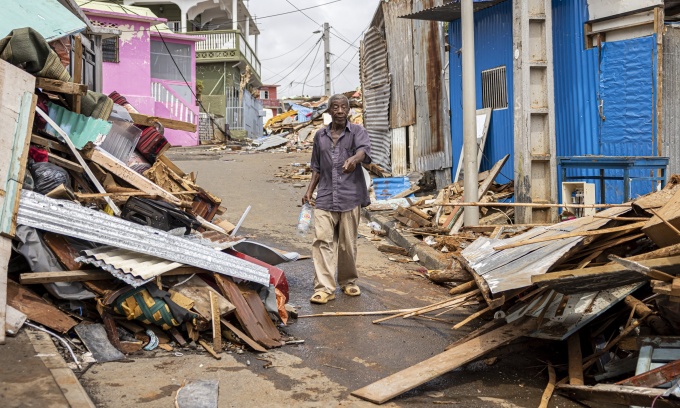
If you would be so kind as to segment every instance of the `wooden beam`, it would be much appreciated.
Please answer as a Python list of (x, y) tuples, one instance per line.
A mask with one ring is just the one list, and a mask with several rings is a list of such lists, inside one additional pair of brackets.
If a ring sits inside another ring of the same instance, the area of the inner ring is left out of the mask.
[(36, 77), (36, 87), (44, 90), (49, 91), (71, 95), (86, 95), (88, 89), (87, 85), (80, 84), (78, 83), (68, 82), (40, 77)]
[(599, 403), (614, 404), (626, 406), (653, 406), (657, 408), (679, 407), (678, 400), (669, 400), (661, 395), (667, 390), (661, 389), (625, 386), (608, 384), (599, 384), (593, 387), (581, 385), (562, 385), (557, 388), (558, 392), (571, 398), (580, 401), (587, 401)]
[(223, 325), (233, 332), (236, 336), (242, 340), (247, 344), (254, 350), (260, 352), (267, 352), (267, 350), (256, 342), (251, 338), (240, 330), (235, 326), (228, 321), (222, 317), (221, 322), (222, 326)]
[[(82, 81), (83, 57), (82, 39), (79, 34), (74, 37), (74, 48), (72, 64), (73, 70), (73, 82), (79, 85)], [(72, 108), (75, 113), (80, 114), (81, 110), (81, 95), (76, 93), (73, 97), (73, 104)]]
[(127, 182), (138, 189), (150, 195), (156, 195), (168, 202), (179, 205), (181, 201), (176, 197), (152, 182), (148, 179), (131, 169), (118, 159), (106, 152), (98, 148), (94, 148), (90, 153), (89, 159), (103, 168)]
[(549, 382), (548, 383), (541, 398), (541, 402), (538, 408), (548, 408), (548, 405), (554, 391), (555, 387), (556, 379), (556, 375), (555, 370), (552, 364), (548, 363)]
[(351, 393), (352, 395), (377, 404), (381, 404), (412, 389), (459, 367), (484, 355), (489, 352), (506, 344), (535, 330), (535, 323), (530, 320), (513, 322), (461, 344), (431, 358), (364, 387)]
[[(542, 275), (535, 275), (531, 277), (532, 283), (540, 285), (554, 280), (568, 278), (578, 278), (593, 275), (606, 274), (629, 271), (629, 269), (619, 264), (614, 263), (605, 265), (577, 270), (568, 270), (556, 272), (552, 272)], [(642, 260), (638, 263), (651, 268), (664, 268), (675, 267), (680, 264), (680, 256), (674, 256), (665, 258)]]
[(49, 139), (35, 134), (31, 135), (30, 143), (39, 145), (45, 147), (49, 148), (51, 150), (56, 150), (61, 152), (70, 154), (71, 152), (69, 148), (58, 141)]
[(581, 345), (579, 332), (577, 331), (568, 338), (568, 361), (569, 383), (573, 385), (583, 385), (584, 381)]
[(645, 387), (654, 388), (671, 381), (679, 376), (680, 376), (680, 360), (676, 360), (662, 366), (618, 382), (615, 384), (624, 386)]
[(511, 244), (494, 247), (494, 250), (501, 250), (514, 248), (531, 244), (545, 242), (567, 238), (576, 237), (601, 235), (614, 232), (625, 231), (630, 231), (641, 228), (645, 225), (645, 222), (638, 222), (633, 224), (616, 227), (602, 229), (589, 231), (576, 231), (568, 233), (545, 237), (541, 237), (522, 241)]
[[(24, 285), (63, 282), (83, 282), (114, 279), (116, 278), (108, 272), (96, 269), (94, 270), (77, 270), (57, 272), (33, 272), (20, 274), (20, 283)], [(196, 273), (210, 273), (210, 271), (205, 270), (194, 267), (180, 267), (173, 270), (163, 273), (162, 276), (190, 275)]]
[(71, 170), (77, 173), (84, 173), (84, 168), (78, 164), (69, 160), (63, 158), (52, 153), (48, 153), (48, 162), (55, 164), (68, 170)]
[(196, 125), (192, 123), (158, 117), (146, 115), (135, 113), (130, 113), (134, 123), (139, 125), (148, 126), (154, 126), (156, 122), (160, 123), (164, 127), (169, 129), (180, 130), (191, 132), (196, 132)]

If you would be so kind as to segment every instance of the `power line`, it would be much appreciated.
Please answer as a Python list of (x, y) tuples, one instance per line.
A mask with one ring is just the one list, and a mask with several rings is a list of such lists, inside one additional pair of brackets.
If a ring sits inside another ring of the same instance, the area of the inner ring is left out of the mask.
[[(274, 82), (280, 82), (282, 81), (293, 73), (306, 59), (310, 54), (308, 54), (305, 58), (301, 60), (299, 64), (294, 67), (290, 72), (281, 78), (280, 78)], [(315, 45), (315, 46), (320, 43), (321, 39), (319, 39)]]
[(263, 59), (260, 59), (260, 61), (266, 61), (276, 59), (285, 56), (289, 55), (289, 54), (298, 49), (305, 44), (311, 39), (314, 38), (314, 34), (310, 36), (304, 41), (296, 47), (291, 50), (287, 51), (287, 52), (277, 56)]
[(274, 80), (272, 79), (281, 75), (300, 60), (300, 58), (292, 63), (292, 64), (285, 68), (279, 73), (276, 74), (269, 79), (268, 82), (276, 82), (280, 81), (290, 75), (290, 73), (299, 67), (304, 60), (308, 57), (314, 48), (315, 47), (319, 44), (322, 38), (319, 38), (315, 44), (305, 53), (301, 56), (302, 59), (300, 63), (290, 72), (281, 78), (276, 80), (277, 81), (271, 81)]
[[(333, 81), (339, 77), (346, 69), (350, 64), (349, 62), (333, 79)], [(357, 50), (353, 56), (350, 60), (350, 61), (354, 59), (358, 53), (359, 51), (359, 49), (357, 49)]]
[(319, 43), (313, 60), (310, 66), (310, 68), (305, 78), (302, 89), (302, 93), (304, 96), (304, 90), (306, 82), (313, 67), (319, 52), (320, 48), (320, 43)]
[[(335, 29), (331, 27), (336, 34), (336, 38), (337, 38), (349, 45), (351, 47), (357, 48), (358, 50), (358, 47), (348, 41), (349, 40), (344, 39), (342, 35)], [(356, 42), (356, 41), (357, 40), (353, 41)]]
[(285, 1), (292, 6), (299, 12), (305, 16), (306, 18), (310, 20), (316, 24), (317, 22), (306, 14), (306, 13), (293, 4), (291, 1), (287, 0)]

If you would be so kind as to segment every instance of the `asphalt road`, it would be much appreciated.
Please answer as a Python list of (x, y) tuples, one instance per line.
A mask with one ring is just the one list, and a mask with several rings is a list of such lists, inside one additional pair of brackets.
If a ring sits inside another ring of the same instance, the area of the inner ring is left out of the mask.
[[(454, 332), (451, 326), (482, 306), (472, 307), (440, 316), (450, 323), (420, 319), (395, 319), (379, 324), (372, 324), (373, 316), (316, 317), (295, 319), (281, 330), (305, 342), (292, 345), (261, 355), (253, 353), (225, 354), (220, 362), (199, 352), (183, 352), (182, 357), (160, 351), (155, 354), (134, 358), (134, 362), (105, 363), (91, 369), (80, 379), (99, 407), (135, 406), (166, 407), (173, 405), (173, 392), (187, 379), (218, 379), (220, 383), (220, 406), (231, 407), (274, 406), (284, 407), (369, 406), (374, 405), (350, 396), (350, 392), (442, 352), (446, 346), (476, 327), (474, 323)], [(229, 220), (235, 223), (248, 205), (253, 206), (240, 232), (260, 242), (285, 250), (310, 255), (311, 235), (300, 237), (295, 230), (303, 188), (274, 177), (278, 167), (308, 160), (309, 153), (223, 154), (186, 161), (175, 155), (174, 160), (184, 171), (197, 171), (199, 184), (224, 200)], [(563, 352), (562, 345), (537, 349), (533, 341), (522, 341), (503, 352), (495, 353), (496, 360), (477, 362), (442, 376), (396, 398), (388, 406), (418, 407), (438, 404), (466, 407), (537, 407), (547, 380), (546, 360), (558, 361)], [(416, 263), (396, 263), (375, 248), (382, 242), (371, 241), (368, 227), (362, 221), (358, 263), (362, 296), (352, 299), (339, 292), (337, 299), (324, 306), (310, 304), (308, 300), (312, 293), (313, 265), (309, 259), (282, 265), (290, 285), (290, 303), (303, 315), (333, 311), (375, 311), (417, 307), (448, 298), (447, 290), (430, 282), (413, 271), (419, 267)], [(552, 407), (579, 406), (557, 395), (551, 402)]]

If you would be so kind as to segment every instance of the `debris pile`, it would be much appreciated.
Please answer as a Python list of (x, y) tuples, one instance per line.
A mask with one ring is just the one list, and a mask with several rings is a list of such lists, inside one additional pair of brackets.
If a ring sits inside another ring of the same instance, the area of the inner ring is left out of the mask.
[[(7, 296), (0, 296), (1, 344), (6, 333), (13, 335), (26, 323), (66, 340), (69, 358), (79, 368), (83, 353), (89, 350), (93, 361), (100, 362), (124, 359), (127, 354), (159, 348), (165, 350), (199, 346), (217, 359), (228, 344), (234, 349), (246, 347), (261, 352), (286, 343), (276, 324), (287, 322), (288, 285), (282, 270), (273, 265), (297, 259), (298, 253), (283, 253), (237, 236), (238, 227), (228, 222), (222, 200), (196, 183), (196, 173), (183, 171), (163, 154), (170, 145), (163, 136), (163, 128), (185, 129), (193, 124), (139, 114), (118, 92), (108, 96), (92, 93), (76, 79), (58, 73), (65, 69), (60, 65), (47, 72), (25, 72), (20, 61), (0, 61), (0, 127), (10, 136), (0, 139), (0, 177), (7, 181), (0, 191), (0, 293)], [(11, 41), (40, 35), (15, 31)], [(92, 109), (85, 97), (96, 100), (101, 109)], [(57, 55), (50, 50), (48, 60)]]
[[(598, 403), (617, 401), (625, 405), (677, 404), (678, 391), (677, 372), (680, 361), (677, 338), (680, 333), (680, 259), (680, 176), (674, 176), (664, 189), (620, 205), (603, 205), (606, 209), (595, 214), (550, 225), (528, 226), (512, 226), (504, 221), (478, 227), (469, 227), (458, 235), (435, 237), (435, 248), (448, 247), (451, 254), (451, 267), (443, 271), (430, 271), (444, 282), (459, 282), (450, 290), (451, 298), (423, 307), (384, 312), (389, 316), (372, 321), (377, 324), (391, 319), (417, 317), (449, 322), (455, 331), (480, 319), (476, 329), (451, 345), (441, 354), (353, 392), (355, 396), (377, 403), (382, 403), (443, 374), (478, 359), (506, 344), (520, 342), (523, 337), (564, 343), (565, 353), (560, 361), (548, 361), (549, 382), (540, 406), (546, 406), (554, 390), (573, 399)], [(394, 218), (407, 225), (417, 216), (425, 220), (434, 216), (432, 209), (423, 209), (414, 201), (408, 208), (398, 207)], [(447, 313), (477, 303), (476, 310), (462, 321), (446, 320)], [(493, 192), (502, 196), (511, 191), (510, 187)], [(481, 188), (485, 181), (480, 180), (480, 200), (488, 193)], [(436, 227), (415, 224), (410, 230)]]

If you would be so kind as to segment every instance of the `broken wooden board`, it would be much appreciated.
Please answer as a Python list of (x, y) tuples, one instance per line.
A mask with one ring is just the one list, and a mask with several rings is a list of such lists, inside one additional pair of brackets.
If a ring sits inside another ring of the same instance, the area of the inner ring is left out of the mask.
[(616, 404), (626, 406), (643, 406), (648, 407), (654, 405), (655, 408), (680, 407), (680, 401), (667, 399), (661, 396), (667, 390), (661, 389), (625, 386), (608, 384), (599, 384), (595, 386), (573, 385), (560, 385), (557, 389), (558, 393), (567, 396), (571, 399), (579, 401), (588, 401), (597, 403)]
[(179, 205), (181, 200), (174, 195), (163, 189), (129, 167), (112, 155), (97, 147), (89, 152), (89, 160), (90, 160), (141, 191), (151, 195), (156, 195), (160, 198), (173, 204)]
[[(492, 294), (515, 289), (521, 289), (532, 285), (531, 276), (544, 274), (586, 238), (577, 236), (553, 241), (541, 242), (503, 250), (496, 250), (497, 247), (539, 237), (559, 235), (566, 233), (578, 231), (588, 231), (600, 228), (606, 225), (611, 220), (589, 216), (545, 227), (536, 227), (522, 234), (506, 239), (494, 239), (483, 237), (477, 239), (460, 253), (467, 261), (471, 271), (486, 281)], [(627, 208), (612, 208), (599, 213), (598, 215), (617, 216), (631, 210)]]
[(408, 255), (408, 251), (404, 248), (397, 246), (384, 244), (378, 246), (378, 250), (382, 252), (389, 253), (397, 254), (406, 256)]
[(160, 123), (165, 128), (177, 130), (181, 130), (191, 132), (196, 132), (196, 124), (191, 123), (187, 122), (152, 116), (136, 113), (130, 113), (134, 124), (138, 125), (149, 126), (155, 126), (156, 122)]
[[(21, 285), (50, 283), (59, 282), (86, 282), (116, 279), (111, 273), (97, 269), (95, 270), (77, 270), (53, 272), (32, 272), (20, 274), (20, 281)], [(184, 266), (163, 273), (162, 277), (185, 275), (189, 275), (199, 273), (211, 273), (211, 272), (200, 268)]]
[(176, 408), (218, 408), (219, 392), (219, 380), (187, 380), (177, 392), (175, 403)]
[[(673, 195), (664, 206), (655, 210), (655, 214), (644, 226), (642, 230), (658, 247), (666, 247), (675, 244), (680, 243), (680, 236), (677, 232), (673, 230), (673, 227), (677, 229), (680, 225), (680, 188)], [(663, 221), (669, 222), (670, 226)]]
[(219, 307), (220, 316), (233, 312), (235, 310), (235, 306), (221, 295), (214, 289), (198, 276), (193, 276), (190, 280), (170, 289), (170, 294), (174, 291), (190, 299), (194, 302), (194, 310), (207, 320), (211, 320), (212, 316), (211, 309), (210, 292), (214, 293), (217, 297), (217, 303)]
[(243, 296), (237, 285), (230, 278), (218, 274), (214, 274), (215, 281), (226, 298), (236, 307), (235, 314), (239, 322), (243, 328), (251, 338), (266, 348), (280, 347), (282, 343), (269, 337)]
[(35, 87), (48, 91), (66, 94), (69, 95), (86, 95), (88, 90), (87, 85), (71, 82), (67, 82), (48, 78), (38, 77), (35, 82)]
[(618, 382), (615, 384), (626, 386), (644, 387), (655, 388), (671, 381), (680, 376), (680, 360), (675, 360), (654, 369), (642, 373)]
[(412, 221), (416, 223), (420, 227), (429, 227), (433, 225), (430, 221), (422, 217), (414, 212), (409, 210), (406, 208), (399, 206), (396, 211), (399, 215)]
[(108, 338), (104, 325), (100, 324), (81, 323), (74, 328), (75, 331), (83, 343), (92, 354), (93, 358), (99, 363), (122, 360), (125, 359), (125, 355), (122, 353), (111, 344)]
[(377, 404), (381, 404), (397, 396), (459, 367), (482, 356), (487, 353), (516, 339), (529, 334), (534, 330), (534, 323), (529, 321), (521, 322), (517, 321), (503, 326), (454, 347), (429, 359), (378, 381), (351, 393), (352, 395)]
[(281, 335), (266, 310), (263, 303), (258, 294), (258, 293), (251, 289), (247, 289), (240, 286), (241, 293), (253, 312), (254, 315), (265, 332), (270, 338), (276, 341), (281, 341)]
[(7, 286), (7, 304), (13, 307), (27, 316), (32, 321), (39, 323), (60, 333), (65, 333), (78, 324), (75, 320), (47, 302), (36, 294), (28, 289), (10, 280)]
[(240, 339), (244, 342), (254, 350), (260, 352), (267, 352), (267, 349), (261, 346), (251, 338), (240, 330), (235, 326), (225, 319), (223, 317), (221, 320), (222, 325), (223, 325), (230, 330)]
[(50, 232), (43, 233), (43, 239), (49, 248), (55, 255), (62, 265), (69, 270), (78, 270), (82, 268), (82, 263), (77, 262), (74, 260), (80, 256), (79, 251), (69, 243), (65, 236)]
[[(564, 294), (569, 294), (598, 291), (638, 282), (648, 281), (649, 279), (640, 273), (630, 270), (619, 264), (608, 264), (602, 266), (548, 273), (543, 275), (535, 275), (531, 277), (531, 282), (539, 286), (549, 288)], [(680, 264), (680, 256), (643, 260), (637, 262), (648, 267), (672, 273)]]

